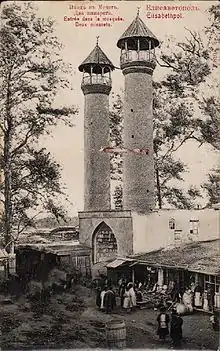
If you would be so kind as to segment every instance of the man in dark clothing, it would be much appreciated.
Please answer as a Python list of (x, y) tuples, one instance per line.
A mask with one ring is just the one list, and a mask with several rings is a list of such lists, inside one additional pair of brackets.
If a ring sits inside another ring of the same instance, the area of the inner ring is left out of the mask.
[(169, 321), (170, 319), (168, 314), (166, 312), (165, 306), (160, 309), (160, 314), (158, 315), (157, 320), (158, 324), (157, 335), (159, 335), (159, 337), (163, 342), (164, 344), (167, 335), (169, 334), (169, 327), (168, 329)]
[(182, 338), (182, 330), (183, 320), (178, 314), (175, 310), (172, 313), (172, 317), (171, 321), (170, 332), (171, 340), (172, 338), (173, 347), (180, 347)]
[(121, 301), (121, 307), (123, 307), (124, 297), (125, 292), (126, 288), (126, 285), (124, 280), (123, 280), (119, 288), (119, 294)]
[(213, 313), (214, 307), (214, 299), (215, 293), (213, 287), (210, 285), (208, 285), (207, 291), (207, 295), (208, 303), (209, 311), (212, 311)]
[(116, 297), (114, 292), (111, 286), (106, 292), (104, 298), (104, 305), (106, 313), (111, 313), (114, 308), (116, 305)]
[(100, 287), (99, 286), (96, 290), (96, 304), (100, 310), (101, 304), (101, 291), (102, 291)]

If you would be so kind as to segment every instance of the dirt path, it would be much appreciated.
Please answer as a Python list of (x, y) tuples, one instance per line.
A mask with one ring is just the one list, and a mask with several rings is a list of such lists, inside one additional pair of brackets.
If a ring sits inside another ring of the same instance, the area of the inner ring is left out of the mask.
[[(119, 308), (111, 314), (107, 314), (98, 310), (95, 304), (95, 297), (92, 293), (87, 301), (87, 309), (82, 313), (80, 318), (86, 320), (90, 320), (105, 323), (113, 319), (121, 319), (125, 322), (127, 329), (127, 348), (147, 348), (149, 349), (170, 348), (171, 342), (169, 338), (163, 348), (156, 334), (157, 325), (156, 318), (159, 312), (152, 309), (137, 310), (127, 314)], [(200, 313), (195, 313), (195, 314), (182, 317), (184, 322), (183, 327), (183, 343), (182, 348), (185, 350), (190, 349), (197, 350), (217, 350), (219, 345), (218, 338), (218, 333), (213, 331), (210, 324), (208, 315)]]
[[(105, 347), (105, 323), (113, 319), (120, 319), (125, 321), (127, 332), (127, 348), (158, 349), (162, 348), (156, 332), (157, 327), (156, 323), (156, 319), (158, 312), (151, 309), (140, 310), (138, 309), (127, 315), (120, 307), (111, 314), (107, 314), (98, 310), (95, 304), (95, 295), (93, 291), (78, 285), (72, 292), (59, 294), (52, 297), (48, 306), (41, 316), (36, 317), (25, 297), (21, 297), (19, 301), (15, 301), (10, 305), (1, 306), (0, 311), (0, 327), (2, 330), (2, 335), (0, 342), (5, 346), (1, 349), (12, 349), (16, 350), (33, 349), (55, 349), (59, 348), (63, 349), (86, 348), (101, 348)], [(202, 314), (196, 313), (190, 316), (184, 316), (183, 333), (184, 338), (183, 347), (184, 350), (192, 349), (197, 350), (218, 350), (218, 334), (213, 331), (209, 322), (209, 316)], [(170, 348), (170, 340), (168, 340), (164, 348)]]

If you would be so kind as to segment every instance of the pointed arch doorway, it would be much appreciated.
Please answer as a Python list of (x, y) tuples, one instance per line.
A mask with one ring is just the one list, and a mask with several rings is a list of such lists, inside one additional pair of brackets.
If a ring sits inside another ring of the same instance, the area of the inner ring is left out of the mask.
[(109, 259), (113, 259), (117, 257), (118, 246), (117, 245), (117, 241), (113, 232), (111, 228), (104, 222), (103, 222), (98, 225), (93, 234), (92, 241), (92, 254), (93, 262), (94, 264), (100, 262), (105, 261)]

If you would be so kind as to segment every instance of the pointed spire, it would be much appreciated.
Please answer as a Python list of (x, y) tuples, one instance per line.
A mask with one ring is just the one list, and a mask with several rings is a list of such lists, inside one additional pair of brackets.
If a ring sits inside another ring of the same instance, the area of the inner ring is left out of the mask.
[(154, 42), (154, 47), (155, 47), (159, 46), (159, 42), (155, 35), (150, 31), (142, 20), (139, 15), (140, 7), (138, 7), (137, 10), (137, 14), (134, 20), (120, 38), (117, 43), (117, 46), (120, 48), (124, 47), (125, 40), (134, 39), (134, 38), (138, 38), (142, 39), (143, 49), (148, 49), (148, 44), (150, 40), (153, 44)]
[(106, 55), (102, 50), (99, 45), (99, 36), (97, 36), (96, 39), (96, 45), (89, 55), (82, 63), (79, 67), (78, 66), (79, 71), (83, 72), (83, 70), (87, 71), (91, 71), (90, 70), (91, 65), (96, 65), (109, 67), (112, 71), (115, 68), (111, 61), (110, 61)]

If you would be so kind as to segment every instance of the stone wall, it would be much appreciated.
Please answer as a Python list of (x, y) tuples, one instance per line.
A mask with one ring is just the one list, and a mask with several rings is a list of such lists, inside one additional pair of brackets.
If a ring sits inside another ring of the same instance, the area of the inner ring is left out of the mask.
[[(92, 244), (93, 238), (94, 233), (103, 221), (112, 231), (116, 239), (117, 243), (117, 256), (120, 257), (125, 257), (125, 256), (133, 253), (133, 240), (132, 219), (130, 211), (104, 211), (100, 212), (97, 211), (79, 212), (79, 237), (80, 243), (84, 244), (92, 248)], [(114, 259), (114, 257), (111, 258)]]

